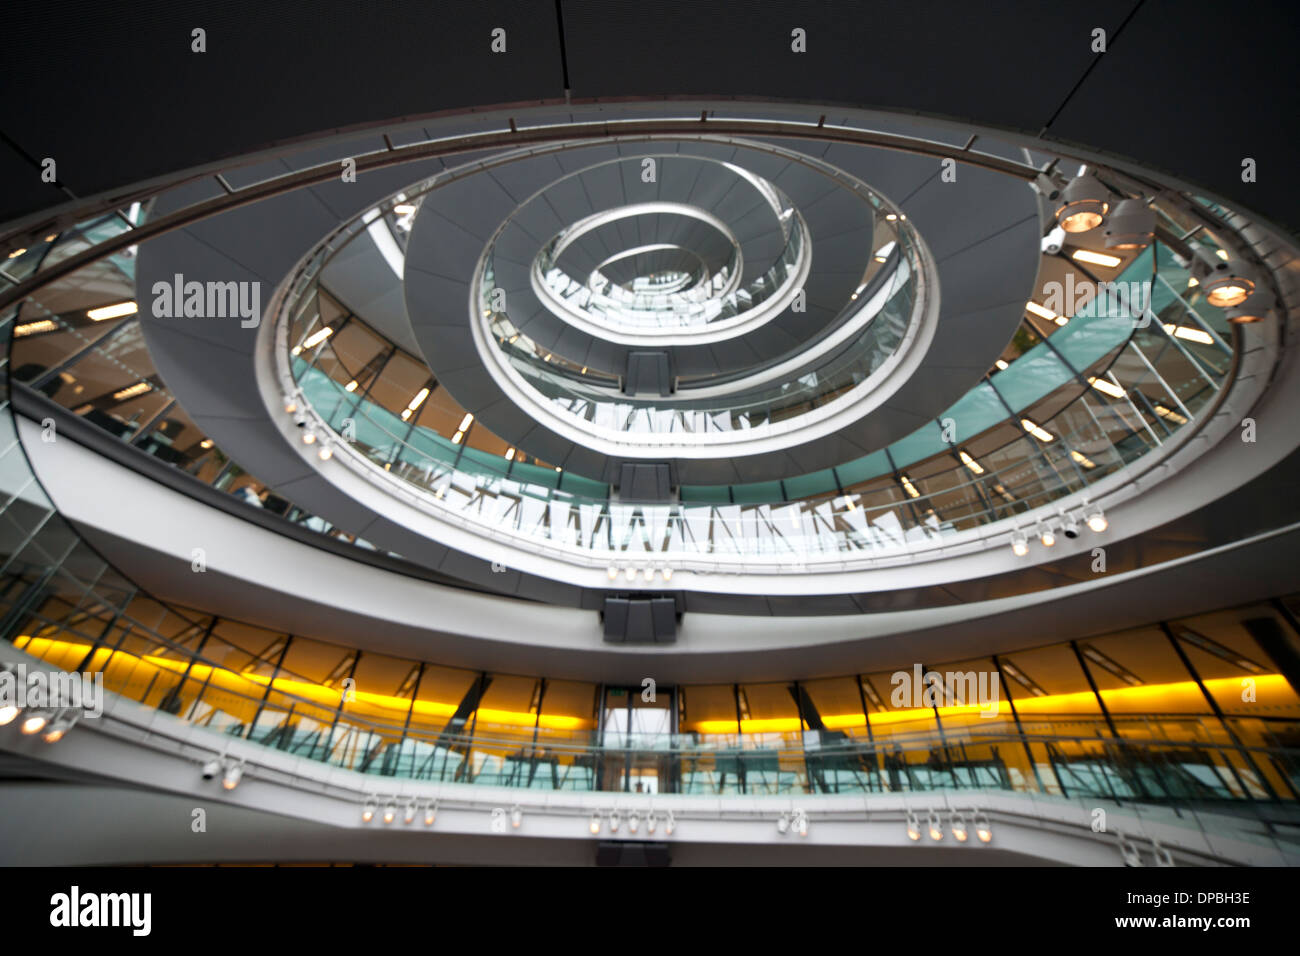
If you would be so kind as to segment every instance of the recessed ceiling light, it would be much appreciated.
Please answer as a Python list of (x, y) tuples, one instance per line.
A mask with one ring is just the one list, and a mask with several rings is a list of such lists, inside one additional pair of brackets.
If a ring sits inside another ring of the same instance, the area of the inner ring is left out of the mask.
[(1072, 253), (1072, 258), (1078, 261), (1111, 268), (1119, 265), (1123, 260), (1119, 257), (1080, 248)]
[(1029, 432), (1036, 438), (1042, 441), (1047, 442), (1053, 441), (1055, 436), (1030, 420), (1022, 418), (1021, 423), (1025, 430)]
[(134, 314), (139, 310), (136, 301), (127, 301), (90, 310), (85, 314), (93, 321), (102, 321)]
[(309, 349), (322, 342), (333, 333), (333, 329), (327, 326), (312, 333), (302, 344), (303, 348)]
[(959, 456), (964, 465), (976, 475), (982, 475), (985, 470), (977, 461), (964, 450), (959, 450)]
[(1058, 314), (1030, 300), (1026, 305), (1026, 311), (1049, 321), (1057, 321), (1059, 318)]
[(1203, 345), (1212, 345), (1214, 341), (1211, 335), (1200, 329), (1168, 324), (1164, 326), (1166, 333), (1181, 339)]
[(1089, 377), (1088, 380), (1090, 385), (1099, 391), (1115, 398), (1124, 398), (1126, 393), (1121, 387), (1106, 379), (1094, 377)]

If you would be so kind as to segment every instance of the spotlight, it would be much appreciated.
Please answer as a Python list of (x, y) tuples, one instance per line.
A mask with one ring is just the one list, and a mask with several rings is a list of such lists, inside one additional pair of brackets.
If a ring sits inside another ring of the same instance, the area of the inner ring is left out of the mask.
[(316, 441), (316, 434), (310, 430), (304, 430), (302, 437), (303, 442), (310, 445)]
[(1063, 524), (1063, 533), (1067, 538), (1072, 539), (1078, 538), (1080, 531), (1077, 519), (1072, 516), (1067, 516)]
[(914, 842), (919, 841), (921, 833), (918, 819), (913, 811), (908, 810), (906, 816), (906, 832), (909, 839)]
[(805, 811), (801, 809), (795, 809), (793, 813), (792, 825), (795, 831), (802, 837), (806, 837), (808, 833), (809, 825), (808, 817)]
[(1219, 308), (1232, 308), (1243, 304), (1255, 290), (1257, 284), (1239, 260), (1224, 260), (1203, 247), (1196, 250), (1191, 266), (1191, 270), (1205, 296), (1208, 303)]
[(643, 575), (646, 582), (651, 582), (654, 577), (654, 568), (651, 566), (644, 569)]
[(1075, 178), (1064, 188), (1056, 215), (1057, 223), (1068, 233), (1083, 233), (1100, 225), (1109, 208), (1108, 191), (1092, 174), (1085, 173)]
[(975, 815), (975, 825), (976, 835), (980, 842), (988, 844), (991, 840), (991, 826), (987, 815), (982, 811)]
[(519, 804), (515, 804), (510, 811), (510, 820), (512, 828), (519, 829), (521, 826), (523, 818), (523, 812), (522, 808)]
[(38, 712), (30, 715), (25, 719), (21, 725), (21, 732), (25, 735), (33, 735), (40, 732), (47, 724), (47, 716)]
[(13, 705), (6, 705), (0, 708), (0, 726), (6, 725), (12, 722), (16, 717), (20, 709)]
[(55, 743), (62, 739), (65, 734), (76, 723), (79, 713), (74, 711), (70, 714), (61, 712), (43, 734), (43, 740), (48, 743)]
[(1241, 304), (1228, 308), (1226, 315), (1230, 322), (1238, 324), (1246, 324), (1261, 321), (1266, 318), (1269, 312), (1275, 304), (1273, 297), (1269, 294), (1260, 289), (1256, 289)]
[(1045, 525), (1039, 525), (1039, 537), (1041, 542), (1044, 547), (1052, 547), (1056, 542), (1055, 535), (1050, 527)]
[(1012, 539), (1012, 548), (1015, 555), (1021, 557), (1025, 556), (1028, 552), (1028, 545), (1026, 537), (1022, 534), (1016, 533)]
[(791, 821), (789, 813), (783, 813), (778, 817), (776, 826), (778, 833), (782, 835), (787, 834), (790, 828)]
[(1125, 199), (1117, 203), (1114, 210), (1107, 218), (1104, 232), (1106, 248), (1132, 250), (1144, 248), (1153, 240), (1156, 217), (1154, 210), (1149, 207), (1144, 199)]
[(413, 823), (416, 817), (418, 811), (418, 807), (416, 799), (411, 797), (406, 806), (404, 816), (404, 823), (409, 824)]
[(364, 805), (361, 816), (363, 822), (368, 823), (373, 820), (376, 810), (376, 803), (374, 799), (370, 797)]
[(637, 833), (640, 821), (637, 812), (630, 812), (628, 819), (628, 829), (630, 833)]
[(618, 811), (616, 810), (610, 812), (609, 825), (610, 831), (613, 833), (617, 833), (620, 825), (620, 819)]
[(243, 763), (231, 761), (226, 767), (222, 782), (222, 787), (228, 791), (233, 791), (239, 784), (242, 778), (243, 770)]
[(432, 826), (436, 819), (438, 806), (438, 802), (436, 800), (426, 802), (424, 812), (424, 826)]
[(298, 406), (295, 400), (291, 399), (286, 399), (284, 407), (286, 413), (291, 415), (298, 411)]
[(636, 569), (630, 566), (626, 568), (625, 574), (628, 581), (634, 581), (636, 577)]
[(602, 825), (601, 816), (599, 812), (594, 812), (591, 816), (589, 826), (589, 830), (593, 835), (599, 833)]
[(662, 576), (665, 581), (671, 580), (673, 573), (673, 569), (669, 566), (664, 566), (661, 571)]
[(382, 820), (386, 824), (391, 824), (395, 818), (396, 814), (396, 807), (391, 799), (384, 807)]
[(671, 835), (674, 833), (675, 827), (675, 819), (671, 810), (666, 813), (665, 828), (666, 834)]
[(1108, 522), (1100, 508), (1095, 508), (1087, 515), (1086, 522), (1091, 531), (1097, 533), (1104, 532), (1108, 526)]
[(950, 818), (950, 828), (955, 839), (959, 842), (963, 843), (967, 841), (969, 835), (965, 818), (963, 814), (953, 811)]
[(203, 765), (201, 773), (203, 779), (208, 780), (214, 779), (222, 772), (222, 760), (218, 757), (214, 757), (208, 761)]
[(332, 456), (332, 449), (327, 445), (322, 445), (318, 452), (318, 455), (321, 460), (329, 460)]
[(618, 573), (618, 569), (615, 565), (611, 564), (607, 570), (609, 580), (613, 581), (617, 579)]
[(936, 813), (933, 810), (928, 813), (928, 832), (932, 841), (941, 841), (943, 837), (943, 833), (940, 821)]
[(651, 834), (655, 833), (658, 820), (657, 815), (655, 811), (650, 811), (647, 815), (647, 832)]

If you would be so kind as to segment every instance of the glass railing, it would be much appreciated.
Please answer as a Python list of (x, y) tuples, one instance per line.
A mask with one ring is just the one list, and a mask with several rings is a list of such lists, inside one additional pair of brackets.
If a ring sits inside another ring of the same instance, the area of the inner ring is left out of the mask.
[[(534, 715), (479, 712), (458, 718), (457, 706), (358, 692), (353, 696), (287, 675), (240, 672), (164, 639), (143, 654), (47, 632), (45, 636), (17, 635), (13, 646), (55, 668), (103, 673), (106, 690), (215, 732), (344, 769), (380, 777), (489, 786), (582, 791), (633, 790), (636, 785), (654, 786), (651, 792), (723, 795), (1002, 791), (1259, 814), (1283, 826), (1281, 837), (1299, 843), (1300, 748), (1249, 745), (1231, 740), (1231, 724), (1187, 714), (1117, 715), (1109, 719), (1063, 712), (1014, 721), (1004, 701), (997, 719), (944, 719), (942, 727), (924, 726), (933, 716), (924, 708), (909, 730), (906, 712), (874, 713), (836, 730), (792, 718), (787, 728), (751, 733), (631, 733), (573, 719), (545, 724)], [(1274, 724), (1276, 737), (1294, 736), (1296, 723)]]
[(580, 314), (591, 323), (616, 332), (635, 332), (716, 327), (722, 323), (739, 325), (788, 288), (790, 283), (803, 272), (804, 257), (810, 254), (805, 223), (793, 208), (786, 216), (794, 225), (788, 229), (786, 245), (770, 269), (742, 288), (729, 288), (738, 266), (735, 256), (703, 285), (697, 284), (682, 292), (629, 291), (615, 285), (594, 288), (569, 276), (558, 266), (556, 249), (563, 249), (567, 234), (561, 233), (544, 246), (533, 264), (533, 275), (547, 305), (561, 317), (569, 310)]
[[(765, 484), (682, 487), (680, 503), (636, 505), (610, 502), (608, 486), (548, 466), (528, 465), (440, 434), (350, 390), (356, 382), (326, 342), (291, 363), (299, 389), (326, 429), (391, 475), (426, 492), (428, 504), (473, 523), (606, 560), (626, 555), (712, 558), (727, 555), (796, 563), (803, 558), (868, 556), (921, 546), (960, 531), (1021, 514), (1079, 492), (1165, 444), (1215, 398), (1230, 368), (1231, 350), (1167, 278), (1168, 252), (1160, 246), (1137, 257), (1117, 282), (1122, 291), (1132, 282), (1149, 283), (1144, 303), (1129, 302), (1121, 293), (1117, 307), (1085, 307), (1000, 371), (993, 373), (933, 422), (878, 452), (822, 472)], [(291, 341), (301, 341), (315, 329), (310, 296), (300, 301)], [(961, 440), (945, 434), (945, 420), (956, 424)]]
[[(827, 325), (828, 329), (853, 328), (853, 335), (818, 361), (811, 356), (787, 374), (765, 383), (763, 370), (729, 384), (726, 394), (709, 398), (692, 397), (689, 388), (669, 397), (638, 397), (618, 393), (616, 382), (594, 376), (581, 362), (540, 344), (521, 331), (506, 312), (491, 309), (496, 276), (491, 255), (486, 259), (480, 281), (480, 306), (501, 358), (547, 407), (585, 430), (619, 441), (635, 441), (637, 435), (702, 436), (741, 432), (754, 439), (778, 423), (789, 429), (798, 417), (808, 415), (866, 382), (898, 349), (921, 311), (921, 275), (924, 269), (919, 243), (904, 219), (887, 223), (892, 236), (889, 253), (873, 260), (872, 250), (864, 249), (864, 280), (842, 311)], [(782, 259), (758, 282), (754, 293), (738, 290), (738, 304), (722, 309), (729, 317), (753, 309), (783, 289), (790, 274), (798, 270), (803, 248), (801, 228), (793, 228)], [(873, 195), (871, 199), (883, 221), (884, 205)], [(707, 377), (691, 384), (709, 386)], [(780, 364), (779, 360), (765, 364), (767, 369)]]

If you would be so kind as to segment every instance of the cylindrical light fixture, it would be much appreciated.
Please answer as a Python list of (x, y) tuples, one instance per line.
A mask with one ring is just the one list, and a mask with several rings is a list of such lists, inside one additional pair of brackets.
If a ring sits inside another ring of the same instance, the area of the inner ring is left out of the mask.
[(1144, 199), (1125, 199), (1117, 203), (1113, 211), (1106, 217), (1104, 234), (1106, 248), (1128, 250), (1145, 248), (1153, 239), (1156, 220), (1155, 211), (1149, 207)]
[(1261, 321), (1266, 318), (1275, 305), (1275, 301), (1272, 295), (1257, 287), (1246, 299), (1239, 304), (1227, 309), (1226, 316), (1230, 322), (1238, 324), (1246, 324)]
[(1075, 178), (1064, 188), (1056, 215), (1057, 223), (1068, 233), (1079, 233), (1088, 231), (1100, 225), (1109, 208), (1109, 193), (1103, 185), (1088, 172)]
[(1104, 532), (1108, 526), (1108, 522), (1104, 514), (1100, 508), (1095, 507), (1090, 510), (1086, 519), (1086, 523), (1091, 530), (1096, 533)]
[(1012, 537), (1012, 547), (1014, 555), (1022, 557), (1028, 554), (1028, 543), (1026, 538), (1023, 534), (1017, 533)]

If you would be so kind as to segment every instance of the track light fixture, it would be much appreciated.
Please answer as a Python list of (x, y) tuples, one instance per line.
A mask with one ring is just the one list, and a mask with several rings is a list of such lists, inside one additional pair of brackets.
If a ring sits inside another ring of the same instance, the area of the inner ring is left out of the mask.
[(950, 828), (955, 840), (960, 843), (966, 842), (969, 836), (965, 815), (957, 811), (952, 811), (950, 818)]
[(612, 810), (609, 815), (609, 823), (610, 833), (617, 833), (620, 825), (620, 816), (618, 810)]
[(670, 809), (666, 814), (665, 827), (665, 833), (671, 835), (674, 833), (676, 824), (674, 815)]
[(909, 809), (906, 814), (906, 832), (909, 839), (914, 842), (919, 841), (921, 836), (920, 824), (915, 812)]
[(391, 824), (395, 818), (396, 814), (396, 808), (394, 802), (390, 799), (384, 807), (382, 819), (385, 824)]
[(1110, 249), (1133, 250), (1145, 248), (1153, 240), (1156, 221), (1155, 211), (1147, 205), (1146, 199), (1133, 198), (1122, 200), (1116, 204), (1114, 210), (1106, 217), (1104, 234), (1106, 248)]
[(600, 832), (602, 825), (601, 813), (597, 812), (592, 812), (589, 824), (589, 831), (594, 835)]
[(791, 827), (802, 837), (807, 837), (809, 828), (809, 821), (807, 813), (803, 809), (797, 808), (792, 812)]
[(1100, 225), (1109, 208), (1109, 192), (1091, 173), (1083, 173), (1067, 184), (1062, 192), (1056, 214), (1057, 223), (1068, 233), (1080, 233), (1089, 231)]
[(80, 711), (72, 710), (64, 710), (59, 712), (54, 720), (46, 729), (41, 738), (47, 743), (54, 743), (59, 741), (76, 722), (80, 715)]
[(21, 733), (25, 735), (33, 735), (39, 733), (45, 727), (48, 722), (48, 716), (42, 712), (38, 711), (34, 711), (27, 716), (23, 721), (20, 727)]
[(1090, 508), (1087, 513), (1086, 522), (1091, 531), (1097, 533), (1101, 533), (1108, 529), (1108, 522), (1104, 514), (1100, 508), (1095, 506)]
[(647, 815), (647, 833), (652, 834), (656, 831), (658, 820), (658, 816), (656, 812), (652, 810)]
[(512, 828), (517, 829), (521, 828), (523, 817), (523, 811), (522, 806), (516, 803), (511, 807), (510, 814), (510, 821)]
[(635, 811), (629, 812), (628, 821), (628, 829), (630, 833), (636, 833), (639, 827), (640, 821), (639, 815)]
[(368, 823), (372, 821), (376, 812), (377, 805), (375, 799), (372, 797), (366, 800), (362, 810), (361, 818), (364, 823)]
[(1190, 264), (1190, 270), (1209, 304), (1221, 308), (1232, 308), (1243, 304), (1257, 288), (1252, 270), (1239, 260), (1230, 256), (1226, 259), (1216, 255), (1205, 247), (1198, 247)]
[(1028, 554), (1028, 543), (1026, 537), (1022, 534), (1018, 532), (1012, 536), (1012, 549), (1014, 554), (1020, 558)]
[(1079, 537), (1080, 531), (1080, 526), (1077, 517), (1067, 514), (1063, 516), (1062, 527), (1062, 533), (1068, 538), (1073, 540)]
[(937, 842), (942, 840), (943, 834), (941, 822), (938, 815), (934, 810), (930, 810), (928, 814), (928, 832), (931, 840)]
[(992, 837), (990, 820), (985, 812), (981, 811), (975, 814), (975, 828), (977, 837), (979, 841), (986, 844), (990, 842)]
[(0, 726), (5, 726), (12, 722), (17, 716), (20, 711), (18, 707), (11, 704), (0, 707)]
[(1038, 530), (1038, 534), (1040, 541), (1044, 547), (1052, 547), (1056, 542), (1055, 534), (1050, 525), (1044, 524), (1040, 524)]
[(1275, 305), (1274, 296), (1257, 287), (1246, 299), (1239, 304), (1226, 310), (1226, 316), (1229, 321), (1236, 324), (1247, 324), (1264, 320)]
[(435, 822), (439, 804), (436, 799), (431, 801), (426, 801), (424, 809), (424, 826), (432, 826)]
[(776, 825), (778, 833), (784, 836), (789, 832), (791, 824), (791, 815), (787, 812), (783, 812), (778, 817)]
[(403, 820), (405, 824), (412, 824), (416, 817), (418, 810), (418, 802), (413, 796), (406, 804)]
[(243, 761), (232, 761), (226, 763), (222, 784), (223, 790), (232, 791), (238, 786), (241, 781), (244, 770), (244, 765)]

